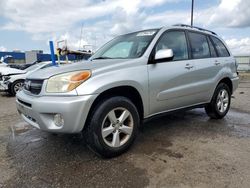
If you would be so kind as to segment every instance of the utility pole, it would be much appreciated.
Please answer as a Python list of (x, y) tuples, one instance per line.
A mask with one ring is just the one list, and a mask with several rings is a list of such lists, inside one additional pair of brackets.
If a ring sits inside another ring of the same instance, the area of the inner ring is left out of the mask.
[(193, 27), (193, 14), (194, 4), (194, 0), (192, 0), (192, 4), (191, 13), (191, 27)]

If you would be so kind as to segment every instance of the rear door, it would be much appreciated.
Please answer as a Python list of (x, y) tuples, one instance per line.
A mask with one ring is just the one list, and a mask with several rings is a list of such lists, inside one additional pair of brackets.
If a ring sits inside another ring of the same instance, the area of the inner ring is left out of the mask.
[(235, 59), (232, 55), (231, 57), (230, 54), (226, 47), (221, 40), (213, 36), (210, 36), (210, 38), (216, 50), (218, 57), (215, 61), (214, 64), (220, 67), (229, 66), (227, 67), (232, 68), (232, 65), (234, 70), (235, 63)]
[(215, 80), (216, 76), (221, 68), (221, 66), (218, 59), (216, 51), (212, 43), (207, 35), (203, 33), (190, 31), (189, 30), (188, 34), (191, 50), (191, 55), (194, 63), (196, 67), (194, 74), (196, 78), (196, 85), (194, 88), (198, 95), (197, 100), (198, 103), (208, 102), (209, 99), (210, 101), (211, 93), (211, 89), (214, 88)]
[(148, 64), (149, 83), (150, 105), (150, 113), (154, 114), (158, 113), (191, 105), (196, 103), (196, 99), (193, 94), (194, 94), (193, 88), (195, 84), (195, 76), (193, 73), (195, 69), (193, 62), (189, 60), (188, 42), (186, 39), (186, 34), (184, 30), (169, 30), (161, 36), (152, 52), (151, 57), (154, 56), (157, 51), (163, 49), (172, 49), (174, 54), (173, 60), (169, 61), (165, 61), (158, 63)]
[(191, 49), (191, 54), (195, 64), (196, 68), (194, 73), (196, 76), (197, 82), (195, 90), (200, 93), (199, 98), (199, 103), (209, 102), (213, 94), (215, 85), (216, 85), (221, 70), (226, 64), (231, 62), (229, 55), (230, 56), (226, 48), (220, 40), (213, 36), (210, 36), (203, 33), (189, 31), (188, 33)]

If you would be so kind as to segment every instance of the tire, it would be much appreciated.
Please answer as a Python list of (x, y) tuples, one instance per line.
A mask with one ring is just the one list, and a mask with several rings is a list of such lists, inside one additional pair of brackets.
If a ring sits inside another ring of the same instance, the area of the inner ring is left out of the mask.
[(134, 141), (138, 132), (138, 129), (140, 121), (138, 112), (135, 106), (128, 98), (117, 96), (105, 100), (99, 103), (96, 107), (91, 114), (89, 122), (87, 125), (87, 129), (84, 129), (87, 143), (91, 150), (100, 156), (105, 158), (109, 158), (117, 156), (127, 151)]
[(13, 82), (10, 87), (10, 90), (9, 91), (11, 95), (15, 96), (17, 92), (17, 91), (21, 89), (22, 86), (23, 88), (24, 81), (22, 80), (18, 80), (14, 82)]
[(205, 110), (208, 116), (213, 119), (222, 119), (227, 113), (230, 107), (231, 99), (231, 92), (227, 84), (223, 83), (220, 83), (216, 88), (214, 94), (210, 103), (205, 106)]

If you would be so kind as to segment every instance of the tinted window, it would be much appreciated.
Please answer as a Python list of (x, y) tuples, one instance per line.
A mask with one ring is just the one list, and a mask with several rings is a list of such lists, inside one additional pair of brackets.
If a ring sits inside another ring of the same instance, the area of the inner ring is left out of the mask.
[(218, 39), (214, 37), (211, 37), (213, 42), (214, 42), (214, 44), (219, 56), (221, 57), (225, 57), (230, 56), (229, 52), (228, 51), (222, 42)]
[(210, 52), (206, 36), (202, 34), (189, 32), (189, 37), (191, 46), (191, 50), (192, 56), (194, 59), (205, 58), (211, 57), (210, 56)]
[(174, 54), (174, 59), (172, 60), (179, 60), (188, 59), (188, 54), (187, 43), (185, 35), (185, 32), (181, 31), (171, 31), (164, 34), (163, 35), (159, 41), (156, 46), (156, 52), (162, 49), (172, 49)]
[(211, 55), (211, 57), (217, 57), (217, 55), (214, 47), (210, 39), (208, 37), (210, 51)]

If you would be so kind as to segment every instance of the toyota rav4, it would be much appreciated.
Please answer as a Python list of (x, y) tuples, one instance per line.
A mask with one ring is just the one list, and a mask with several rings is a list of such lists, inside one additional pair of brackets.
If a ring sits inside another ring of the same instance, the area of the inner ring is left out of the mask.
[(113, 157), (125, 152), (133, 142), (138, 132), (138, 126), (146, 119), (164, 113), (181, 109), (204, 107), (206, 112), (211, 118), (220, 119), (226, 115), (230, 107), (231, 95), (238, 86), (238, 78), (236, 61), (221, 38), (213, 32), (201, 28), (184, 25), (176, 25), (174, 26), (145, 30), (118, 36), (99, 49), (88, 61), (63, 67), (52, 67), (30, 74), (26, 79), (24, 89), (17, 93), (16, 101), (18, 110), (24, 120), (34, 127), (45, 131), (57, 133), (77, 133), (82, 132), (92, 150), (103, 157)]

